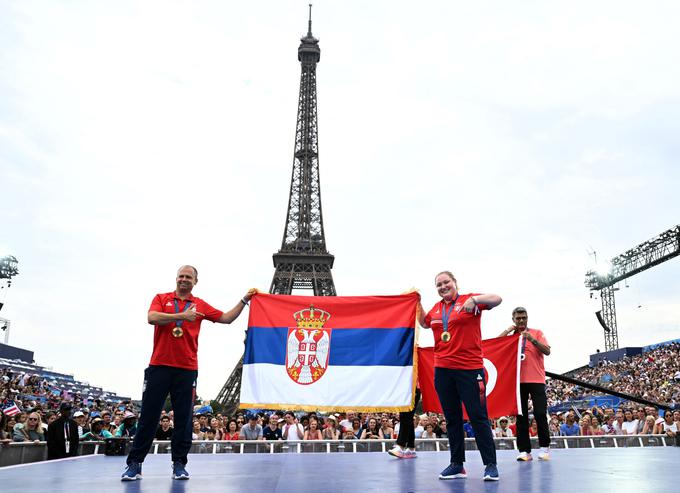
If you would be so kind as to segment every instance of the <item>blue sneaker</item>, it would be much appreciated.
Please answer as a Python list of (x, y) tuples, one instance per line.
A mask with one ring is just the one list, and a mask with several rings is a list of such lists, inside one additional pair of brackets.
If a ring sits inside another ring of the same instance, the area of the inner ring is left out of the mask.
[(499, 475), (498, 470), (496, 464), (489, 464), (485, 466), (484, 478), (483, 476), (484, 481), (499, 481)]
[(175, 461), (172, 466), (173, 472), (173, 479), (178, 480), (189, 480), (189, 473), (187, 472), (183, 463), (179, 461)]
[(466, 472), (462, 464), (452, 463), (448, 466), (440, 473), (439, 478), (441, 480), (446, 480), (460, 478), (466, 478), (467, 476)]
[(134, 481), (142, 479), (142, 463), (132, 462), (126, 466), (127, 467), (121, 477), (121, 481)]

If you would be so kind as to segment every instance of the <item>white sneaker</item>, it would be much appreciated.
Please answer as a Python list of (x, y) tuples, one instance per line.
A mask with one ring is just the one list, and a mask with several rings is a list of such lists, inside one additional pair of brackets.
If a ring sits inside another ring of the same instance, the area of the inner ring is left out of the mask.
[(415, 449), (408, 449), (408, 447), (405, 451), (405, 455), (404, 458), (417, 458), (417, 455)]
[(532, 457), (530, 453), (525, 452), (521, 452), (517, 457), (516, 460), (519, 461), (531, 461), (532, 459)]
[(539, 453), (538, 455), (538, 459), (542, 461), (546, 461), (550, 460), (549, 449), (550, 448), (544, 447), (542, 448), (541, 448)]
[(403, 450), (401, 446), (395, 444), (393, 448), (388, 451), (388, 454), (398, 458), (406, 458), (407, 452), (408, 454), (408, 449), (404, 449)]

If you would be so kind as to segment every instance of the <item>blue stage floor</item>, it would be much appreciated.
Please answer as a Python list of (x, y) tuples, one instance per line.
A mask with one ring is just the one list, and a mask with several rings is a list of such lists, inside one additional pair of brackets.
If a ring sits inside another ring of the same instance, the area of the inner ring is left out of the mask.
[(187, 468), (191, 475), (190, 481), (175, 481), (171, 479), (170, 457), (166, 455), (149, 455), (144, 463), (142, 480), (135, 482), (120, 482), (120, 475), (124, 468), (124, 457), (89, 456), (78, 458), (0, 468), (0, 492), (7, 493), (61, 492), (66, 493), (104, 493), (161, 492), (165, 493), (260, 492), (300, 493), (309, 492), (441, 492), (464, 491), (468, 493), (483, 492), (570, 493), (595, 491), (616, 492), (678, 492), (677, 470), (680, 459), (680, 448), (675, 447), (552, 450), (552, 461), (520, 463), (515, 461), (516, 451), (498, 451), (500, 482), (482, 482), (483, 467), (477, 452), (468, 452), (466, 466), (469, 478), (445, 481), (437, 480), (438, 473), (448, 464), (449, 452), (422, 452), (416, 459), (400, 460), (381, 453), (281, 454), (190, 454)]

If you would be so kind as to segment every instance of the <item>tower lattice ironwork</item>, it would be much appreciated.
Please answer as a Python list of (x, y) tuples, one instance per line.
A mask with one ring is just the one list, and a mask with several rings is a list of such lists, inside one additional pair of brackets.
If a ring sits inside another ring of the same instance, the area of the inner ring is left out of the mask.
[[(307, 35), (302, 38), (298, 51), (298, 59), (301, 64), (301, 73), (293, 165), (288, 207), (281, 249), (272, 255), (275, 269), (269, 292), (273, 294), (290, 294), (295, 290), (311, 290), (314, 296), (335, 296), (336, 292), (331, 271), (335, 257), (327, 251), (324, 231), (321, 200), (319, 165), (316, 76), (316, 67), (320, 59), (319, 41), (312, 36), (311, 4)], [(243, 358), (241, 358), (215, 400), (223, 404), (227, 413), (233, 413), (239, 405)]]

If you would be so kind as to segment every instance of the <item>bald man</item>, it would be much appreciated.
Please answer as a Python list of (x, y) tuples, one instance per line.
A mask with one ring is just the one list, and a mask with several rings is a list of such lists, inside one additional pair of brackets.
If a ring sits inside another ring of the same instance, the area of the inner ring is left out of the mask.
[(169, 393), (174, 413), (174, 428), (171, 446), (173, 479), (186, 481), (190, 477), (186, 470), (187, 456), (192, 444), (192, 417), (198, 366), (197, 358), (198, 340), (201, 322), (205, 319), (213, 322), (229, 324), (238, 317), (256, 290), (250, 290), (228, 313), (217, 310), (201, 299), (192, 295), (192, 291), (198, 280), (197, 269), (186, 264), (177, 271), (175, 291), (155, 295), (148, 312), (148, 323), (154, 326), (154, 337), (153, 350), (149, 366), (145, 371), (141, 414), (137, 433), (127, 459), (127, 467), (120, 480), (134, 481), (142, 478), (142, 464), (154, 439), (163, 406)]

